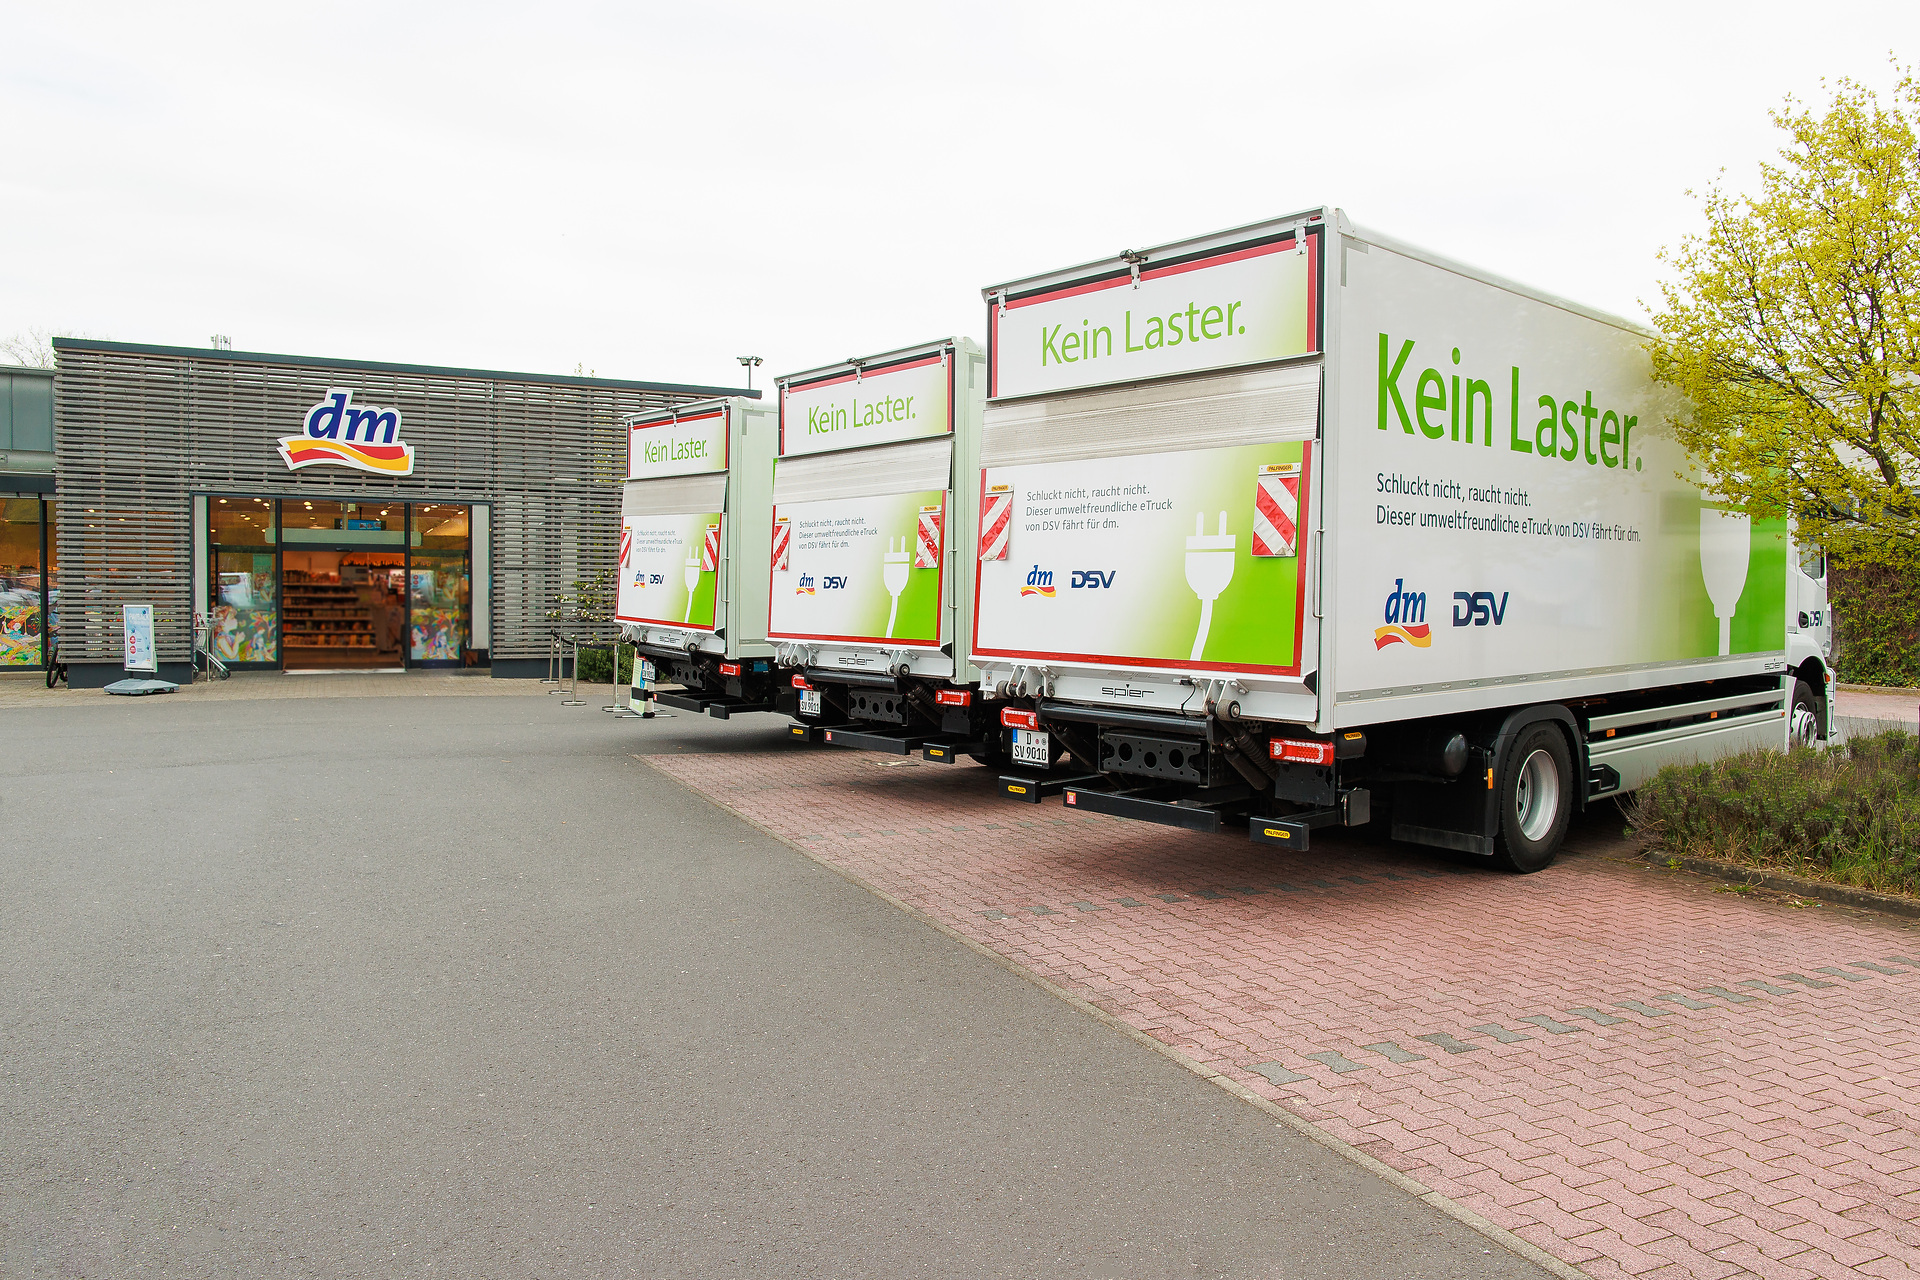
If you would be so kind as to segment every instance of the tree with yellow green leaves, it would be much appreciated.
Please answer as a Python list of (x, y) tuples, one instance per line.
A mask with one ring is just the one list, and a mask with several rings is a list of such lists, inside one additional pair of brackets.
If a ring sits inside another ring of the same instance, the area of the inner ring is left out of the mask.
[(1884, 106), (1874, 92), (1849, 80), (1839, 80), (1829, 105), (1819, 114), (1791, 100), (1771, 118), (1788, 139), (1776, 163), (1763, 165), (1757, 195), (1732, 195), (1716, 185), (1702, 199), (1707, 229), (1661, 257), (1670, 272), (1652, 351), (1656, 376), (1683, 393), (1689, 408), (1670, 422), (1676, 437), (1703, 466), (1707, 486), (1759, 516), (1793, 516), (1804, 536), (1851, 562), (1912, 563), (1920, 552), (1920, 157), (1915, 127), (1920, 121), (1920, 83), (1907, 71)]

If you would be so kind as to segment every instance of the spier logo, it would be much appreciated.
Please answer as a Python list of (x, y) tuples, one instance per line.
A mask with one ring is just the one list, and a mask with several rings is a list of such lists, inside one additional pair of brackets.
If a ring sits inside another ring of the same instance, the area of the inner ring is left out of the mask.
[(1053, 599), (1056, 595), (1056, 590), (1052, 584), (1053, 575), (1051, 570), (1041, 570), (1036, 564), (1027, 577), (1020, 591), (1022, 596), (1039, 596)]
[(796, 595), (816, 595), (816, 589), (812, 575), (803, 573), (799, 579), (796, 588)]
[(314, 465), (337, 465), (388, 476), (407, 476), (413, 472), (414, 450), (398, 437), (402, 414), (395, 408), (353, 406), (351, 389), (329, 389), (322, 400), (308, 409), (304, 419), (304, 435), (279, 438), (279, 451), (291, 471)]
[(1431, 644), (1430, 628), (1426, 621), (1427, 593), (1405, 590), (1404, 579), (1396, 579), (1394, 590), (1387, 595), (1384, 612), (1385, 625), (1375, 628), (1375, 643), (1377, 651), (1395, 643), (1404, 643), (1419, 648), (1428, 648)]

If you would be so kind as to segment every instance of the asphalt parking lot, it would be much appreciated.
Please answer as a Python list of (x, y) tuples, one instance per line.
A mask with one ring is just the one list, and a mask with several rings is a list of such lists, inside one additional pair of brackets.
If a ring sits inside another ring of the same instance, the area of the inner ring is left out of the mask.
[(66, 693), (13, 699), (5, 712), (16, 749), (0, 772), (9, 818), (0, 924), (0, 1267), (5, 1276), (458, 1274), (496, 1276), (1522, 1276), (1540, 1268), (1184, 1065), (1021, 975), (1044, 966), (1005, 939), (973, 948), (699, 794), (723, 777), (772, 784), (779, 769), (878, 768), (874, 761), (776, 754), (778, 723), (625, 722), (507, 682), (270, 679), (136, 701)]

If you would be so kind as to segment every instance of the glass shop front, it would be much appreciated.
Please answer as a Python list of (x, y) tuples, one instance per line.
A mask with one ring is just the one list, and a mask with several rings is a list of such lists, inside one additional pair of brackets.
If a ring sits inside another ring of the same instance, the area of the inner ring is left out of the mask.
[(351, 501), (213, 494), (206, 497), (207, 598), (202, 609), (209, 651), (231, 668), (301, 671), (381, 670), (472, 665), (478, 656), (473, 645), (474, 587), (474, 506), (467, 504)]

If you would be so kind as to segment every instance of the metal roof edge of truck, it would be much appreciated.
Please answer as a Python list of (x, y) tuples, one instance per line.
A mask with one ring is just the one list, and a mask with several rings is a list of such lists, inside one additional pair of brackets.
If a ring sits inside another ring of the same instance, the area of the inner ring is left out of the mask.
[(894, 348), (876, 354), (854, 356), (793, 372), (776, 376), (775, 385), (780, 386), (792, 382), (809, 380), (858, 366), (881, 366), (947, 347), (961, 349), (964, 344), (984, 354), (984, 345), (966, 335), (954, 334)]
[(474, 378), (573, 386), (600, 387), (688, 394), (702, 394), (713, 398), (746, 397), (759, 399), (761, 392), (742, 388), (511, 371), (281, 354), (209, 348), (132, 343), (92, 339), (56, 337), (51, 340), (56, 352), (66, 350), (172, 356), (242, 362), (446, 377)]
[(701, 414), (736, 399), (748, 400), (747, 408), (777, 412), (777, 405), (772, 402), (760, 401), (760, 391), (754, 390), (749, 400), (748, 392), (740, 391), (660, 407), (634, 411), (623, 415), (621, 421), (627, 425), (653, 420), (676, 420)]
[[(1644, 324), (1568, 298), (1354, 223), (1342, 207), (1325, 205), (1124, 253), (1140, 255), (1146, 259), (1196, 253), (1243, 241), (1262, 232), (1282, 233), (1302, 224), (1328, 226), (1329, 215), (1338, 219), (1334, 226), (1341, 235), (1516, 294), (1648, 338), (1655, 332)], [(1128, 257), (1117, 254), (1065, 268), (1013, 278), (981, 289), (981, 297), (988, 301), (1001, 292), (1020, 293), (1082, 280), (1093, 275), (1128, 270)]]

